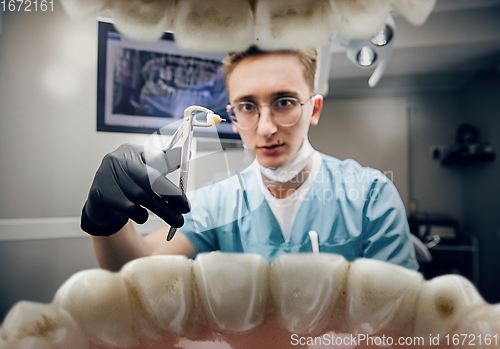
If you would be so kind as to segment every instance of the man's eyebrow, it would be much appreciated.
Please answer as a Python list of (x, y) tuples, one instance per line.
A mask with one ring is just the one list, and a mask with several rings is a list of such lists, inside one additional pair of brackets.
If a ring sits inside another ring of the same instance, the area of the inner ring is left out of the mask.
[(291, 91), (283, 91), (277, 92), (273, 95), (276, 97), (287, 96), (293, 95), (291, 96), (298, 96), (299, 94), (297, 92), (293, 91), (289, 90)]
[[(300, 94), (298, 92), (290, 90), (283, 90), (285, 91), (280, 91), (276, 92), (271, 95), (273, 98), (277, 98), (285, 96), (291, 96), (296, 97)], [(252, 95), (245, 95), (235, 99), (235, 102), (238, 102), (248, 100), (254, 100), (256, 96)]]
[(247, 95), (240, 97), (234, 100), (236, 101), (234, 102), (238, 102), (246, 100), (253, 100), (255, 97), (252, 95)]

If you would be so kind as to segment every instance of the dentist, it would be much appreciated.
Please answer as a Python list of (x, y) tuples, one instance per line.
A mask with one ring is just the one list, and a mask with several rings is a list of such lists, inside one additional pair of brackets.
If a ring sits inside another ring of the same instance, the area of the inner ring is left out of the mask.
[[(312, 246), (308, 231), (317, 231), (319, 251), (341, 254), (349, 261), (361, 257), (378, 259), (418, 270), (413, 244), (410, 239), (404, 206), (393, 183), (376, 170), (362, 167), (353, 160), (340, 160), (315, 151), (307, 139), (309, 127), (318, 125), (323, 103), (322, 96), (314, 95), (314, 79), (317, 61), (315, 50), (289, 50), (266, 52), (252, 46), (247, 51), (230, 54), (223, 62), (223, 72), (230, 102), (227, 109), (234, 131), (239, 133), (246, 148), (255, 153), (257, 162), (227, 180), (199, 189), (190, 204), (178, 188), (161, 175), (152, 187), (148, 181), (144, 152), (151, 152), (147, 158), (156, 158), (165, 164), (164, 157), (173, 164), (174, 153), (164, 154), (158, 150), (126, 145), (107, 155), (97, 173), (82, 213), (82, 229), (92, 235), (96, 256), (102, 268), (116, 270), (131, 259), (154, 254), (181, 254), (192, 258), (198, 253), (212, 251), (256, 253), (271, 261), (283, 253), (312, 252)], [(142, 223), (148, 219), (145, 206), (179, 230), (169, 243), (165, 242), (168, 226), (143, 237), (136, 232), (129, 219)], [(163, 173), (175, 170), (167, 166), (157, 170)]]

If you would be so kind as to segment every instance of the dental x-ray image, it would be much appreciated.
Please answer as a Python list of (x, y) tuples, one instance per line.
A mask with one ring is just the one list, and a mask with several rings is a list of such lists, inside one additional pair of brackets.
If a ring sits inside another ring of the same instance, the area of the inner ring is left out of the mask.
[[(97, 24), (99, 29), (98, 56), (98, 83), (97, 130), (109, 132), (151, 133), (182, 118), (184, 109), (194, 104), (203, 106), (222, 116), (226, 115), (226, 106), (229, 102), (221, 70), (224, 53), (193, 52), (181, 49), (177, 46), (172, 33), (165, 33), (162, 38), (156, 42), (141, 42), (129, 39), (120, 34), (111, 23), (101, 21)], [(229, 123), (217, 126), (217, 131), (222, 138), (238, 138), (237, 134), (232, 131)]]
[(123, 48), (119, 52), (119, 59), (115, 61), (115, 66), (113, 80), (113, 114), (120, 114), (144, 116), (181, 117), (184, 109), (190, 105), (202, 105), (215, 110), (219, 109), (217, 113), (223, 113), (228, 102), (227, 96), (220, 67), (221, 62), (193, 57), (188, 57)]

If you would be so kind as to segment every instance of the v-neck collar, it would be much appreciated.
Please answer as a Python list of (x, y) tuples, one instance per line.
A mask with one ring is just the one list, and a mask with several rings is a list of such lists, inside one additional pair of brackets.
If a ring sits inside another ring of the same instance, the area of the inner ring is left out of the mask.
[[(313, 164), (311, 168), (311, 172), (306, 180), (297, 190), (298, 195), (302, 198), (296, 212), (291, 226), (289, 239), (286, 241), (280, 225), (267, 199), (274, 200), (286, 200), (284, 199), (278, 199), (274, 198), (265, 185), (261, 176), (260, 172), (256, 166), (255, 169), (254, 174), (262, 193), (264, 203), (268, 217), (260, 217), (263, 219), (269, 219), (272, 228), (269, 237), (271, 243), (280, 245), (298, 243), (302, 241), (305, 231), (309, 225), (309, 212), (304, 213), (304, 201), (311, 201), (311, 190), (314, 186), (315, 182), (313, 179), (323, 167), (323, 160), (320, 154), (316, 150), (313, 156)], [(294, 231), (299, 231), (301, 235), (294, 238)], [(303, 227), (296, 227), (297, 223), (302, 222)], [(307, 184), (307, 188), (303, 188), (303, 184)], [(301, 188), (307, 192), (305, 193), (301, 192)], [(306, 217), (301, 218), (305, 213)]]

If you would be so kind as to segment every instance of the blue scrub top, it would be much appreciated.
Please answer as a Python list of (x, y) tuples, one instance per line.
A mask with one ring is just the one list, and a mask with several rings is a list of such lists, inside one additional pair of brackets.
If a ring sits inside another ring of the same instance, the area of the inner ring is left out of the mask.
[(318, 234), (320, 252), (337, 253), (352, 261), (359, 257), (372, 258), (393, 263), (412, 269), (418, 270), (419, 266), (416, 260), (414, 247), (411, 241), (405, 209), (397, 190), (391, 181), (378, 170), (363, 167), (353, 160), (340, 160), (321, 153), (322, 164), (299, 208), (293, 224), (289, 241), (284, 240), (279, 225), (262, 193), (257, 172), (252, 166), (225, 180), (199, 189), (191, 201), (192, 211), (185, 216), (185, 224), (180, 230), (194, 246), (198, 253), (213, 251), (254, 253), (262, 255), (270, 262), (283, 253), (313, 252), (308, 231), (315, 230)]

